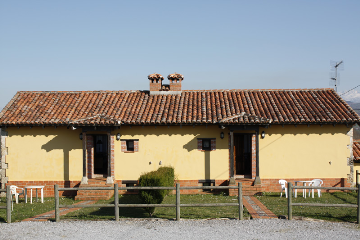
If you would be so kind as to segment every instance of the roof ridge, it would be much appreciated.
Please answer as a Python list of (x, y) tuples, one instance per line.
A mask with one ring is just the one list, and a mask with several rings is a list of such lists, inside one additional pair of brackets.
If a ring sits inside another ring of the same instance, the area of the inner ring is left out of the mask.
[[(186, 90), (182, 90), (182, 92), (209, 92), (228, 91), (325, 91), (331, 90), (335, 90), (331, 88), (302, 88), (292, 89), (288, 88), (290, 89), (198, 89)], [(16, 93), (30, 93), (28, 92), (35, 93), (90, 93), (88, 92), (95, 93), (118, 93), (145, 92), (149, 92), (149, 90), (89, 90), (83, 91), (79, 90), (79, 91), (74, 90), (56, 91), (50, 90), (48, 91), (44, 90), (41, 90), (37, 91), (19, 91)]]

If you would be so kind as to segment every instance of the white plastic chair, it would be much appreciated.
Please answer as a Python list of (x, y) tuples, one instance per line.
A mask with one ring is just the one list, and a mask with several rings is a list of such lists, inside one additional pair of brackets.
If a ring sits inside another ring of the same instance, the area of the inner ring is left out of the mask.
[[(14, 185), (11, 185), (10, 188), (11, 198), (13, 194), (15, 197), (16, 204), (18, 204), (19, 200), (17, 199), (19, 199), (19, 195), (23, 195), (24, 197), (24, 189), (22, 188), (20, 188)], [(20, 192), (18, 192), (18, 189), (23, 190)], [(12, 211), (13, 209), (13, 200), (12, 202)]]
[[(310, 186), (317, 187), (321, 187), (323, 183), (324, 182), (320, 179), (313, 179), (310, 184)], [(321, 197), (321, 189), (317, 189), (318, 195), (318, 197)], [(312, 189), (312, 198), (314, 198), (314, 189)], [(309, 193), (309, 198), (310, 196), (310, 191)]]
[(284, 189), (286, 198), (288, 198), (287, 187), (287, 181), (282, 179), (278, 181), (280, 182), (279, 183), (281, 186), (281, 193), (280, 197), (282, 197), (282, 192)]

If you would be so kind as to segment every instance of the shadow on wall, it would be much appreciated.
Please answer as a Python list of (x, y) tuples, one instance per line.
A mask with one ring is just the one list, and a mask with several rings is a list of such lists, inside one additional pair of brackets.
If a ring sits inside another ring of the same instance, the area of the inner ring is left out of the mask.
[[(69, 154), (71, 150), (80, 149), (82, 149), (82, 143), (78, 144), (76, 144), (74, 140), (76, 140), (82, 142), (78, 139), (69, 139), (69, 135), (58, 135), (48, 142), (46, 144), (42, 145), (41, 149), (43, 149), (49, 152), (53, 150), (63, 150), (64, 162), (63, 160), (64, 166), (64, 178), (65, 182), (70, 180), (69, 175), (70, 170), (69, 167)], [(74, 147), (74, 146), (78, 145), (79, 147), (78, 148)]]
[[(183, 148), (187, 150), (188, 152), (193, 151), (201, 151), (204, 155), (204, 169), (205, 174), (204, 179), (210, 179), (211, 161), (211, 157), (210, 155), (211, 151), (209, 150), (199, 150), (198, 147), (198, 139), (203, 137), (199, 136), (196, 136), (198, 137), (195, 137), (187, 143), (183, 145)], [(218, 142), (221, 141), (227, 141), (223, 139), (216, 139), (217, 143), (216, 144), (216, 149), (224, 149), (228, 150), (228, 144), (223, 144), (223, 142)]]

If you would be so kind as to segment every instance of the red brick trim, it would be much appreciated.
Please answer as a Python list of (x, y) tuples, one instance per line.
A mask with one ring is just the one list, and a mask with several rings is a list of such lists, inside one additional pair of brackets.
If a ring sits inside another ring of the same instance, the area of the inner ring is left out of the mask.
[[(197, 141), (197, 147), (198, 151), (215, 151), (216, 149), (216, 138), (198, 138)], [(210, 150), (203, 150), (203, 140), (206, 139), (210, 140)]]
[(256, 161), (256, 134), (252, 134), (251, 141), (252, 139), (252, 145), (251, 152), (252, 150), (251, 159), (251, 178), (254, 179), (256, 178), (256, 166), (257, 168)]
[(86, 135), (86, 142), (87, 140), (86, 146), (87, 170), (87, 176), (89, 179), (93, 178), (94, 159), (94, 143), (93, 136), (91, 135)]
[(115, 176), (114, 169), (114, 154), (115, 150), (114, 143), (115, 136), (113, 135), (111, 135), (110, 138), (110, 161), (111, 167), (110, 165), (111, 169), (111, 176)]
[[(127, 143), (126, 145), (127, 140), (123, 140), (121, 140), (121, 152), (130, 153), (138, 152), (139, 150), (139, 140), (135, 139), (133, 140), (134, 142), (134, 151), (128, 151), (127, 148)], [(133, 139), (128, 139), (128, 140), (132, 140)]]

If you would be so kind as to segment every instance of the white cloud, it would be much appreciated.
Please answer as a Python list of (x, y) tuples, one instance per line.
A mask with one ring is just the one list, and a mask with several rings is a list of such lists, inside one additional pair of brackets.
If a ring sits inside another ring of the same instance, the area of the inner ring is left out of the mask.
[[(344, 100), (353, 102), (360, 103), (360, 92), (356, 91), (358, 90), (354, 90), (352, 91), (351, 91), (341, 96)], [(340, 95), (342, 94), (341, 92)]]

